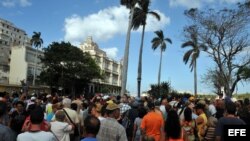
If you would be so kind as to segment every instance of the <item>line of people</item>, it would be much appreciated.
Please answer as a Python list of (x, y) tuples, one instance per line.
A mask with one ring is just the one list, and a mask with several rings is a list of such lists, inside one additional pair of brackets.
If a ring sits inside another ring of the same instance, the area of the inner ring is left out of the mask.
[(119, 96), (110, 96), (96, 95), (91, 99), (85, 99), (79, 96), (74, 99), (67, 97), (63, 97), (55, 95), (34, 95), (30, 96), (13, 94), (9, 97), (1, 98), (0, 103), (0, 141), (66, 141), (148, 141), (205, 141), (224, 140), (223, 135), (223, 125), (232, 124), (242, 125), (250, 123), (250, 108), (249, 99), (245, 99), (244, 101), (232, 99), (216, 99), (212, 100), (202, 99), (196, 99), (192, 96), (179, 96), (163, 97), (159, 100), (149, 97), (135, 98), (127, 95)]

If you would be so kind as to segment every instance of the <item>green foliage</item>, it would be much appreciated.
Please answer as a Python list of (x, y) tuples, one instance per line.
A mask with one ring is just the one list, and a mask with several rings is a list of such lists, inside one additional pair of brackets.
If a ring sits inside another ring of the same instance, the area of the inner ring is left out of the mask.
[(41, 37), (41, 32), (33, 32), (32, 38), (30, 42), (31, 42), (31, 44), (35, 46), (37, 48), (41, 47), (43, 43), (43, 39)]
[(169, 82), (162, 82), (160, 85), (156, 84), (152, 84), (150, 85), (151, 89), (147, 92), (152, 96), (154, 96), (156, 98), (160, 98), (160, 97), (168, 95), (172, 90), (171, 85), (171, 83)]
[(139, 1), (138, 7), (135, 7), (134, 11), (134, 15), (132, 21), (133, 19), (132, 23), (132, 27), (135, 31), (136, 30), (141, 26), (145, 26), (146, 24), (147, 16), (150, 15), (151, 15), (159, 21), (160, 19), (160, 15), (156, 12), (152, 11), (151, 12), (149, 8), (150, 4), (150, 0), (142, 0), (144, 1)]
[(243, 67), (238, 70), (238, 75), (240, 75), (242, 79), (247, 80), (249, 80), (250, 78), (250, 66), (248, 67)]
[(41, 61), (44, 65), (43, 69), (40, 75), (40, 81), (52, 87), (57, 87), (70, 88), (74, 91), (75, 87), (80, 88), (85, 84), (89, 83), (92, 79), (97, 79), (102, 78), (101, 73), (101, 71), (99, 67), (96, 63), (94, 59), (92, 59), (90, 55), (88, 53), (84, 53), (78, 48), (74, 46), (69, 43), (61, 42), (62, 43), (55, 42), (51, 43), (48, 47), (44, 49), (44, 55), (41, 59)]
[(171, 44), (172, 44), (172, 40), (169, 38), (164, 38), (164, 34), (162, 30), (158, 30), (160, 31), (155, 31), (155, 33), (157, 36), (153, 38), (151, 42), (152, 44), (152, 49), (155, 50), (159, 47), (161, 51), (165, 51), (166, 49), (166, 42), (170, 43)]

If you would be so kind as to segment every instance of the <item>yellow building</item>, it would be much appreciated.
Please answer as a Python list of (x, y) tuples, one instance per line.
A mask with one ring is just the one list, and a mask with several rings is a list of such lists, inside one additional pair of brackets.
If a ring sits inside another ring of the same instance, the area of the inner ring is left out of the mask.
[(104, 80), (94, 80), (92, 81), (93, 83), (89, 85), (90, 89), (90, 92), (94, 92), (92, 93), (99, 92), (106, 92), (115, 94), (119, 94), (121, 87), (122, 63), (121, 61), (119, 62), (112, 59), (108, 57), (104, 51), (100, 49), (96, 43), (94, 41), (93, 43), (92, 37), (88, 37), (85, 42), (84, 42), (80, 45), (80, 49), (84, 52), (88, 52), (96, 61), (97, 63), (100, 67), (105, 77)]

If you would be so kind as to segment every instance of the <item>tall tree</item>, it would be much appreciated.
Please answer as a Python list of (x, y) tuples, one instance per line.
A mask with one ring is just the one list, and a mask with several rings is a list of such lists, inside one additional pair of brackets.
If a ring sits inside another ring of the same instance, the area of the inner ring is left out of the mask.
[(135, 6), (138, 0), (121, 0), (120, 3), (125, 6), (129, 9), (130, 9), (130, 13), (128, 27), (127, 31), (126, 42), (124, 54), (123, 63), (122, 78), (121, 95), (125, 94), (126, 90), (127, 78), (128, 65), (129, 59), (129, 54), (130, 38), (132, 26), (132, 21), (134, 13)]
[(184, 48), (191, 47), (191, 49), (190, 49), (184, 54), (183, 59), (184, 63), (187, 64), (189, 60), (190, 62), (189, 68), (190, 67), (191, 69), (191, 73), (194, 69), (194, 94), (197, 98), (197, 60), (200, 54), (200, 51), (206, 51), (207, 49), (208, 48), (204, 45), (199, 43), (198, 40), (197, 30), (198, 30), (196, 26), (189, 26), (188, 28), (187, 26), (185, 30), (187, 31), (186, 37), (187, 41), (183, 43), (181, 47)]
[(219, 75), (223, 83), (221, 87), (227, 96), (231, 97), (233, 93), (238, 82), (243, 81), (240, 71), (244, 68), (250, 64), (250, 56), (247, 51), (250, 47), (249, 24), (250, 26), (250, 9), (244, 4), (239, 4), (239, 7), (232, 9), (227, 8), (217, 11), (213, 9), (210, 9), (206, 11), (200, 11), (196, 9), (191, 9), (185, 12), (185, 15), (193, 22), (192, 24), (196, 25), (198, 29), (198, 41), (206, 45), (209, 48), (206, 52), (211, 58), (214, 62), (216, 67), (216, 71)]
[[(159, 66), (158, 79), (158, 85), (160, 85), (161, 72), (162, 58), (162, 54), (166, 49), (167, 46), (166, 43), (167, 42), (171, 44), (172, 44), (172, 42), (170, 38), (165, 38), (162, 30), (158, 30), (160, 31), (155, 31), (155, 35), (156, 33), (157, 37), (153, 38), (152, 42), (151, 40), (152, 45), (152, 49), (155, 50), (159, 47), (160, 49), (160, 62)], [(160, 93), (160, 90), (159, 91)]]
[(136, 30), (141, 26), (142, 26), (142, 30), (141, 43), (139, 53), (138, 71), (137, 82), (137, 87), (138, 92), (137, 94), (139, 98), (140, 96), (141, 83), (142, 67), (142, 56), (143, 50), (144, 36), (146, 24), (147, 17), (148, 15), (152, 15), (154, 17), (158, 20), (160, 20), (160, 18), (159, 14), (153, 11), (150, 11), (149, 7), (150, 3), (150, 0), (141, 0), (137, 3), (139, 3), (139, 6), (135, 8), (133, 19), (132, 26), (133, 29)]
[(43, 39), (41, 37), (41, 32), (33, 32), (32, 38), (30, 42), (31, 42), (32, 45), (36, 48), (35, 59), (35, 67), (33, 73), (33, 86), (35, 86), (36, 77), (37, 65), (38, 61), (37, 63), (38, 48), (39, 48), (41, 47), (43, 43)]
[(44, 83), (52, 87), (63, 87), (63, 89), (68, 89), (73, 95), (75, 94), (75, 90), (83, 88), (83, 85), (90, 83), (92, 79), (97, 79), (102, 78), (101, 71), (100, 67), (96, 64), (95, 60), (91, 58), (91, 57), (88, 53), (84, 53), (78, 48), (74, 46), (69, 43), (63, 42), (60, 43), (56, 42), (52, 42), (48, 47), (44, 49), (44, 55), (41, 59), (41, 61), (44, 65), (43, 69), (40, 76), (40, 80)]

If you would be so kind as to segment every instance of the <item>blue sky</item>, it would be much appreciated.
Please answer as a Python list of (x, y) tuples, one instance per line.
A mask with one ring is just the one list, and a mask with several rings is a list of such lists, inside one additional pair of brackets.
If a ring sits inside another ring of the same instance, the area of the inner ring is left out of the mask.
[[(88, 36), (92, 36), (94, 41), (98, 44), (100, 48), (106, 50), (109, 56), (119, 61), (123, 56), (125, 44), (128, 19), (128, 10), (124, 7), (120, 5), (120, 0), (0, 0), (0, 17), (12, 22), (18, 27), (26, 31), (28, 36), (32, 36), (33, 31), (41, 32), (45, 47), (53, 41), (70, 41), (72, 44), (77, 45), (85, 40)], [(185, 51), (180, 48), (183, 38), (182, 34), (183, 26), (188, 24), (188, 20), (183, 14), (185, 9), (196, 7), (202, 9), (207, 8), (230, 7), (243, 0), (152, 0), (150, 9), (158, 12), (161, 16), (160, 23), (151, 17), (148, 18), (145, 36), (143, 56), (142, 91), (149, 90), (150, 84), (157, 83), (157, 77), (159, 65), (160, 54), (159, 50), (155, 51), (151, 50), (151, 40), (155, 36), (154, 31), (162, 29), (166, 37), (172, 38), (173, 44), (168, 44), (163, 57), (161, 81), (170, 81), (173, 88), (179, 91), (193, 92), (193, 73), (191, 73), (189, 67), (183, 63), (182, 58)], [(130, 51), (127, 88), (132, 94), (136, 92), (137, 83), (136, 85), (139, 48), (141, 36), (141, 28), (137, 31), (133, 31), (131, 35)], [(211, 88), (201, 83), (201, 77), (206, 71), (213, 64), (206, 54), (202, 53), (198, 61), (198, 93), (211, 93)], [(250, 92), (250, 87), (249, 83), (238, 83), (238, 93)]]

